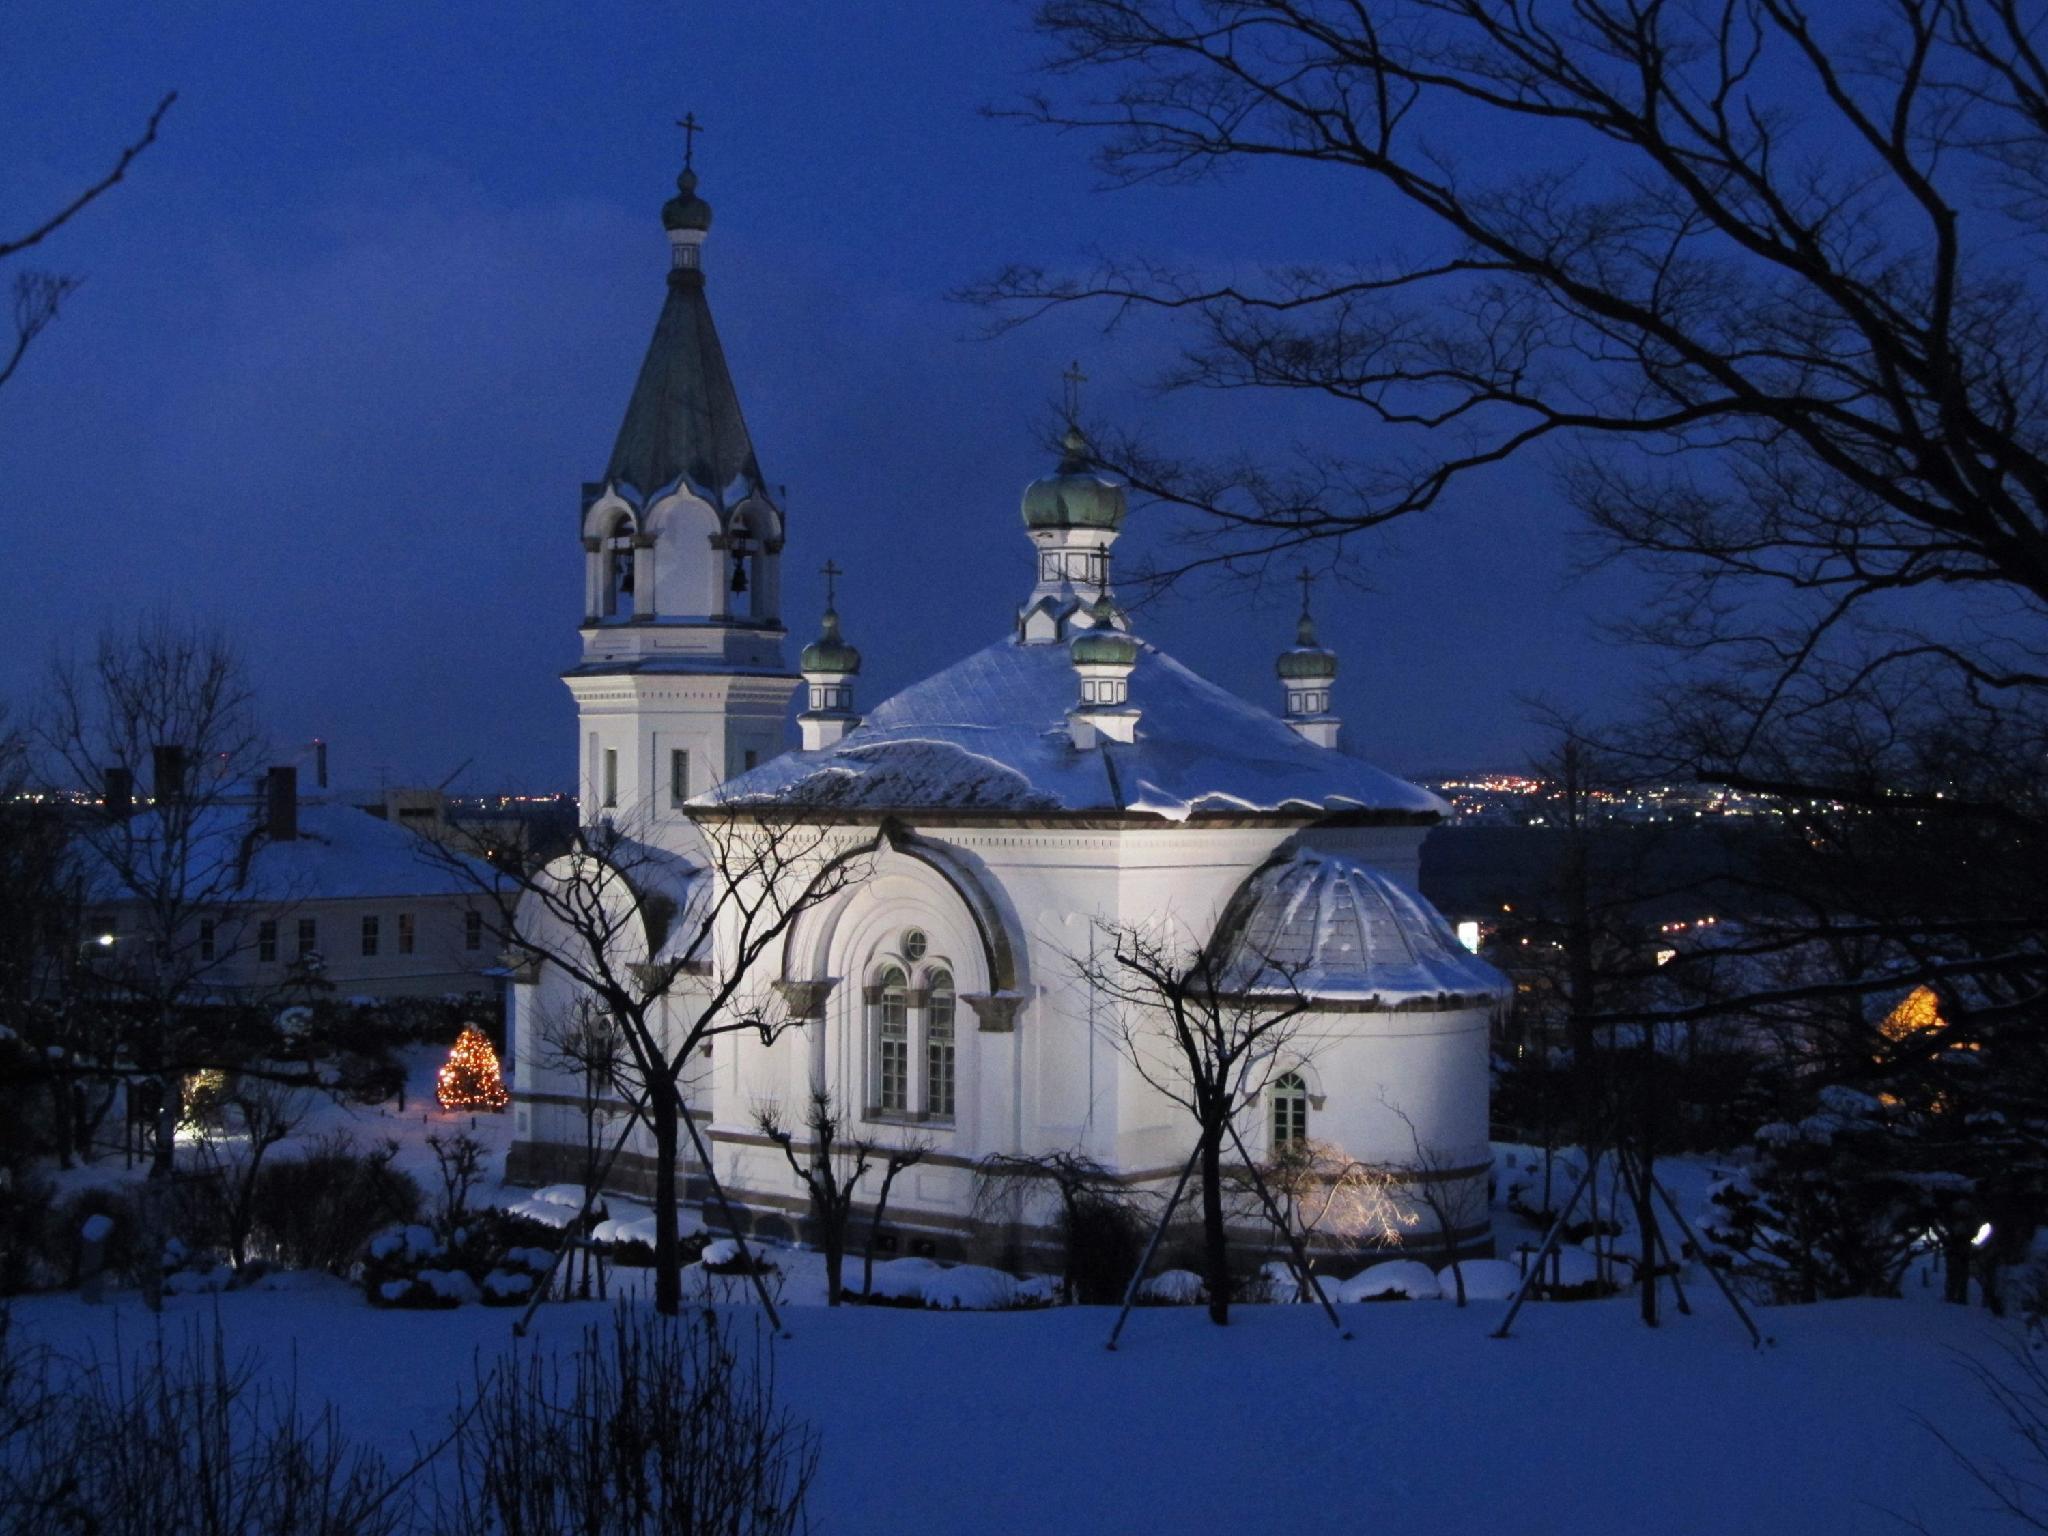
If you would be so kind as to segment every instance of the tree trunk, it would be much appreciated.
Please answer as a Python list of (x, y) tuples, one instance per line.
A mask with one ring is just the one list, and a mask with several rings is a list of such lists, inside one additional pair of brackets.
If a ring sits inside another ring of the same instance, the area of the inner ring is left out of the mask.
[[(829, 1306), (841, 1306), (842, 1297), (845, 1244), (844, 1218), (828, 1218), (822, 1235)], [(871, 1284), (871, 1265), (869, 1275)]]
[(1228, 1325), (1229, 1283), (1228, 1256), (1224, 1219), (1221, 1162), (1222, 1130), (1221, 1126), (1205, 1130), (1200, 1145), (1200, 1162), (1204, 1233), (1205, 1282), (1209, 1292), (1208, 1312), (1212, 1323), (1221, 1326)]
[(182, 1078), (175, 1071), (164, 1071), (159, 1078), (161, 1097), (157, 1115), (156, 1138), (150, 1175), (167, 1177), (174, 1171), (175, 1137), (182, 1110)]
[(676, 1169), (678, 1153), (678, 1116), (673, 1094), (658, 1090), (648, 1095), (648, 1107), (656, 1144), (655, 1203), (655, 1309), (663, 1315), (676, 1316), (681, 1310), (680, 1256), (677, 1211)]

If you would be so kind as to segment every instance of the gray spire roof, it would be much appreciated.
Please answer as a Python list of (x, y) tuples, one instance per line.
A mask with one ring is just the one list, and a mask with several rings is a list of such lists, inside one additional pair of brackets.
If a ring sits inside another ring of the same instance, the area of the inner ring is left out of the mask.
[[(668, 274), (668, 292), (606, 470), (606, 480), (631, 487), (644, 498), (683, 480), (721, 510), (747, 494), (764, 491), (764, 484), (728, 367), (712, 320), (700, 267), (679, 265)], [(726, 495), (742, 482), (737, 496)]]

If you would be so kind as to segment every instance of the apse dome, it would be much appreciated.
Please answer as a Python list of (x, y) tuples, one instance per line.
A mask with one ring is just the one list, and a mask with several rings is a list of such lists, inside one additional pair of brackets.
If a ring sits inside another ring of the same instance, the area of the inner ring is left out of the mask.
[(1253, 991), (1298, 991), (1314, 999), (1375, 999), (1387, 1005), (1427, 998), (1482, 1003), (1509, 996), (1512, 984), (1499, 971), (1464, 948), (1442, 916), (1420, 894), (1378, 870), (1346, 858), (1301, 850), (1254, 873), (1239, 890), (1225, 923), (1228, 970), (1235, 986)]

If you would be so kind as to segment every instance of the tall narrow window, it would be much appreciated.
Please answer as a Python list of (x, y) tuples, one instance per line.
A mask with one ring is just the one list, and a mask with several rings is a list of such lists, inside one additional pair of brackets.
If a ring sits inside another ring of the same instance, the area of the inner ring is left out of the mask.
[(216, 921), (210, 918), (202, 918), (199, 923), (199, 953), (202, 961), (211, 962), (216, 958)]
[(901, 1114), (908, 1112), (909, 1059), (907, 980), (901, 969), (889, 967), (880, 978), (877, 1009), (876, 1104), (883, 1113)]
[(928, 998), (926, 1019), (925, 1090), (926, 1113), (933, 1119), (951, 1120), (955, 1113), (955, 995), (953, 979), (946, 970), (934, 970), (927, 978)]
[(752, 771), (758, 764), (758, 752), (754, 749), (746, 749), (743, 754), (743, 771)]
[(314, 952), (317, 946), (317, 933), (316, 920), (312, 918), (300, 918), (297, 923), (296, 940), (296, 948), (297, 958), (304, 960)]
[(408, 955), (414, 953), (415, 943), (415, 921), (413, 913), (401, 913), (398, 917), (398, 953)]
[(670, 800), (672, 808), (682, 808), (690, 797), (689, 780), (689, 753), (682, 749), (672, 749), (670, 753), (669, 773), (670, 783)]
[(1297, 1073), (1289, 1072), (1276, 1079), (1270, 1091), (1271, 1107), (1271, 1142), (1273, 1150), (1307, 1141), (1309, 1098), (1304, 1079)]
[(606, 808), (615, 808), (618, 804), (618, 754), (616, 749), (606, 748), (603, 753), (602, 766), (603, 777), (602, 790), (602, 805)]
[(476, 951), (482, 948), (483, 917), (481, 912), (472, 910), (465, 913), (464, 926), (464, 948), (469, 951)]
[(365, 957), (375, 957), (379, 951), (379, 918), (374, 915), (365, 915), (361, 921), (361, 954)]
[(258, 958), (260, 962), (267, 964), (276, 962), (278, 954), (278, 925), (276, 919), (264, 919), (259, 922), (258, 935)]

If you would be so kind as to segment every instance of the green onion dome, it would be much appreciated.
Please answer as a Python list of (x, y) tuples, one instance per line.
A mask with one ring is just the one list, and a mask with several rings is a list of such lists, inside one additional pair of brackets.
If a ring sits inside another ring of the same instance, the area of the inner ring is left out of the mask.
[(800, 654), (799, 667), (800, 672), (850, 675), (858, 674), (861, 660), (859, 651), (842, 640), (839, 617), (834, 609), (828, 608), (823, 615), (820, 638), (806, 646)]
[(1028, 529), (1099, 528), (1114, 531), (1120, 529), (1126, 514), (1126, 488), (1090, 472), (1088, 446), (1078, 427), (1070, 426), (1063, 441), (1063, 455), (1057, 474), (1035, 480), (1026, 488), (1022, 501), (1022, 518)]
[(686, 167), (677, 180), (678, 194), (664, 205), (662, 215), (664, 227), (671, 231), (686, 230), (709, 231), (713, 215), (710, 205), (695, 194), (698, 181), (695, 171)]
[(1276, 666), (1277, 676), (1286, 681), (1328, 681), (1337, 675), (1337, 659), (1334, 653), (1319, 646), (1313, 620), (1305, 611), (1298, 622), (1296, 648), (1281, 652)]
[(1088, 611), (1095, 626), (1084, 631), (1071, 642), (1070, 652), (1073, 662), (1078, 665), (1134, 666), (1138, 656), (1138, 643), (1132, 636), (1115, 628), (1117, 610), (1105, 592), (1099, 595)]

